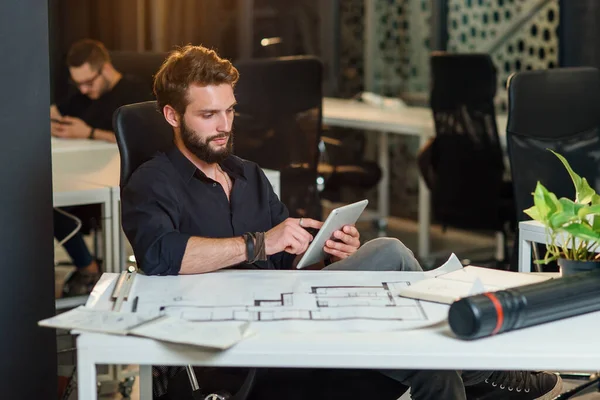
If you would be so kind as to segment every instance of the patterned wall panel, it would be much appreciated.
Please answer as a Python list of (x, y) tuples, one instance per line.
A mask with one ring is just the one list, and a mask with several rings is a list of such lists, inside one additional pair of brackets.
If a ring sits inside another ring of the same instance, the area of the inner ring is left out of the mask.
[[(427, 92), (429, 87), (430, 17), (431, 19), (430, 0), (340, 0), (340, 65), (341, 75), (339, 96), (344, 97), (351, 97), (364, 90), (365, 11), (364, 6), (365, 1), (373, 1), (375, 10), (374, 21), (376, 47), (372, 64), (374, 75), (374, 92), (388, 96), (398, 96), (405, 92)], [(418, 143), (414, 138), (392, 135), (390, 139), (390, 186), (391, 211), (393, 215), (417, 217), (418, 173), (415, 160)], [(374, 159), (376, 152), (376, 135), (367, 135), (367, 152), (369, 158)], [(368, 196), (372, 200), (376, 191), (372, 191)]]
[[(375, 8), (374, 23), (376, 48), (374, 54), (373, 65), (375, 92), (386, 95), (397, 96), (402, 92), (427, 92), (429, 84), (430, 21), (431, 17), (430, 0), (367, 0), (374, 2)], [(364, 87), (364, 51), (365, 41), (364, 0), (340, 0), (340, 63), (342, 74), (340, 95), (347, 97), (362, 91)]]
[(403, 92), (427, 91), (429, 82), (430, 22), (431, 17), (430, 0), (375, 0), (375, 20), (376, 26), (375, 35), (377, 46), (373, 61), (374, 81), (374, 92), (396, 97)]
[(364, 35), (363, 35), (365, 23), (364, 18), (364, 0), (340, 0), (340, 58), (339, 63), (341, 76), (339, 84), (340, 93), (339, 97), (351, 97), (364, 90)]
[[(373, 60), (374, 82), (374, 92), (393, 97), (400, 96), (404, 93), (427, 92), (429, 88), (429, 69), (431, 0), (375, 0), (375, 40), (377, 44)], [(404, 136), (390, 135), (390, 210), (392, 215), (417, 218), (418, 172), (416, 165), (416, 155), (419, 144), (417, 139)]]
[[(449, 35), (448, 50), (454, 52), (487, 52), (491, 49), (496, 48), (491, 54), (498, 71), (498, 95), (496, 100), (501, 111), (505, 111), (507, 105), (506, 80), (511, 73), (524, 70), (552, 68), (558, 65), (558, 42), (557, 29), (559, 21), (559, 0), (449, 0), (448, 31)], [(519, 28), (510, 35), (505, 34), (514, 28)]]

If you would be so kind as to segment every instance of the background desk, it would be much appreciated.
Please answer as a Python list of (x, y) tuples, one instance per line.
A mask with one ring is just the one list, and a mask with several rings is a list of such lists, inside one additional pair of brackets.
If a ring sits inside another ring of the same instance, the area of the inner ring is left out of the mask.
[[(598, 312), (474, 341), (462, 341), (453, 337), (446, 323), (423, 329), (378, 333), (313, 333), (269, 335), (263, 334), (252, 336), (226, 351), (218, 352), (191, 346), (171, 344), (136, 337), (83, 333), (77, 338), (78, 358), (77, 365), (79, 399), (96, 399), (96, 364), (140, 364), (140, 390), (142, 399), (151, 398), (151, 381), (150, 365), (184, 365), (264, 367), (364, 368), (381, 369), (476, 369), (584, 371), (594, 371), (600, 369), (600, 347), (596, 345), (597, 339), (596, 329), (600, 316)], [(130, 304), (125, 303), (122, 309), (130, 309)], [(403, 272), (399, 272), (397, 278), (401, 281)], [(559, 347), (557, 343), (569, 343)]]
[[(418, 137), (420, 149), (429, 138), (435, 136), (435, 128), (431, 109), (424, 107), (409, 107), (399, 110), (388, 110), (352, 100), (329, 98), (323, 98), (323, 124), (334, 126), (375, 131), (379, 133), (378, 162), (382, 170), (382, 178), (378, 187), (378, 213), (383, 218), (387, 218), (389, 214), (389, 188), (390, 184), (389, 173), (388, 133), (413, 136)], [(430, 194), (421, 176), (419, 182), (418, 218), (419, 236), (418, 256), (425, 257), (430, 253)], [(507, 116), (502, 115), (497, 117), (497, 124), (501, 145), (505, 150), (506, 146), (506, 136)]]
[(103, 150), (117, 150), (117, 146), (116, 143), (111, 143), (103, 141), (84, 139), (64, 139), (53, 137), (51, 139), (51, 145), (52, 153), (75, 152)]
[[(102, 185), (79, 180), (66, 174), (62, 174), (58, 176), (53, 176), (53, 207), (63, 207), (96, 204), (101, 204), (101, 216), (104, 228), (103, 232), (104, 236), (103, 241), (105, 254), (109, 255), (113, 253), (113, 241), (111, 229), (106, 229), (114, 224), (116, 218), (112, 204), (112, 197), (110, 189)], [(113, 258), (107, 257), (105, 264), (105, 271), (114, 271)]]

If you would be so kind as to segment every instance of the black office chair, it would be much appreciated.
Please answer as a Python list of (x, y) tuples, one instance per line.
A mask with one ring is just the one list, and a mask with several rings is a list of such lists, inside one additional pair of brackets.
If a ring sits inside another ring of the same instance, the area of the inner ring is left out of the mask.
[[(153, 155), (170, 147), (173, 142), (173, 133), (172, 128), (157, 109), (156, 101), (149, 101), (120, 107), (114, 114), (113, 123), (121, 161), (120, 184), (121, 190), (125, 187), (133, 172), (145, 162), (151, 159)], [(248, 369), (244, 379), (235, 384), (237, 391), (223, 397), (232, 400), (243, 400), (247, 398), (254, 384), (256, 369)], [(188, 393), (181, 393), (180, 395), (188, 395), (195, 399), (204, 399), (207, 393), (200, 395), (203, 391), (197, 382), (209, 384), (202, 375), (199, 380), (191, 366), (187, 366), (186, 370), (192, 390)], [(186, 374), (180, 371), (179, 376)]]
[(113, 122), (117, 143), (119, 149), (121, 162), (120, 179), (120, 185), (121, 189), (126, 185), (131, 175), (140, 165), (149, 160), (158, 152), (165, 151), (173, 145), (173, 128), (168, 124), (163, 115), (159, 112), (155, 100), (121, 107), (114, 113)]
[[(538, 180), (559, 197), (574, 198), (574, 190), (570, 177), (558, 159), (546, 149), (550, 148), (565, 156), (575, 171), (586, 179), (597, 191), (600, 187), (600, 140), (598, 131), (600, 126), (600, 83), (599, 72), (594, 68), (566, 68), (543, 71), (528, 71), (510, 76), (508, 87), (509, 103), (509, 115), (507, 131), (508, 150), (511, 167), (516, 204), (516, 212), (518, 221), (530, 219), (522, 212), (533, 204), (532, 193)], [(539, 246), (534, 245), (534, 254), (539, 258)], [(515, 255), (513, 262), (515, 268), (517, 261)], [(514, 241), (516, 251), (518, 241)]]
[[(559, 69), (520, 72), (511, 76), (508, 83), (508, 108), (507, 143), (515, 197), (517, 219), (521, 221), (530, 219), (522, 212), (533, 205), (532, 193), (538, 180), (559, 197), (574, 198), (575, 191), (571, 179), (560, 161), (546, 149), (551, 149), (563, 155), (579, 175), (586, 178), (593, 188), (600, 190), (600, 72), (595, 68), (565, 68)], [(516, 264), (517, 250), (517, 239), (515, 243), (514, 260)], [(570, 395), (578, 394), (579, 390), (568, 393)], [(589, 382), (583, 386), (590, 386)]]
[(497, 83), (496, 70), (488, 54), (452, 54), (435, 52), (431, 57), (432, 84), (430, 101), (435, 123), (436, 137), (419, 152), (418, 161), (420, 171), (432, 194), (432, 207), (435, 220), (443, 226), (471, 230), (493, 231), (501, 235), (502, 241), (498, 245), (495, 260), (500, 263), (506, 259), (506, 238), (510, 222), (514, 216), (510, 184), (503, 181), (504, 170), (503, 155), (498, 136), (494, 106)]
[(317, 186), (317, 166), (319, 158), (318, 146), (321, 134), (322, 108), (322, 64), (317, 58), (308, 56), (257, 59), (234, 63), (240, 74), (240, 79), (235, 88), (237, 104), (233, 127), (234, 135), (234, 153), (241, 157), (255, 162), (263, 168), (279, 170), (281, 174), (281, 200), (288, 208), (291, 216), (321, 218), (321, 209)]
[(147, 52), (125, 51), (110, 51), (111, 62), (116, 69), (120, 72), (127, 75), (132, 75), (142, 80), (147, 87), (150, 98), (154, 98), (153, 93), (153, 78), (168, 55), (166, 52)]
[(328, 128), (322, 136), (321, 155), (321, 160), (318, 167), (319, 174), (324, 180), (321, 197), (334, 202), (342, 200), (342, 189), (357, 189), (363, 193), (377, 185), (381, 179), (382, 173), (380, 166), (377, 162), (365, 159), (366, 138), (364, 133), (338, 128)]

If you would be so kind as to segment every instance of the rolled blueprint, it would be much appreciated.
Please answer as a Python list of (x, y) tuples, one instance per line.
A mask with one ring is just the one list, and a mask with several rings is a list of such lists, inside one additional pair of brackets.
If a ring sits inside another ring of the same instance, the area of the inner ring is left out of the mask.
[(485, 293), (463, 298), (456, 301), (451, 305), (448, 318), (451, 329), (457, 337), (468, 340), (480, 338), (591, 312), (600, 310), (600, 269), (592, 271), (581, 273), (523, 286), (499, 291)]

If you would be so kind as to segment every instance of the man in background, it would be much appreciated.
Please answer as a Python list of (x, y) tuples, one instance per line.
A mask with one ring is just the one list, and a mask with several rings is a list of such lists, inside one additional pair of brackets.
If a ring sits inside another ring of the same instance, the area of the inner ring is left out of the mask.
[[(61, 103), (51, 105), (50, 110), (52, 136), (68, 139), (85, 139), (115, 142), (115, 138), (112, 125), (112, 116), (116, 109), (124, 105), (151, 100), (152, 95), (141, 78), (125, 75), (116, 70), (112, 64), (108, 51), (100, 41), (85, 39), (73, 44), (68, 52), (66, 60), (70, 75), (70, 83), (77, 88), (76, 93)], [(97, 261), (93, 257), (83, 239), (83, 235), (79, 232), (64, 244), (65, 248), (77, 270), (65, 284), (64, 291), (65, 295), (79, 295), (89, 293), (99, 277), (100, 269)], [(77, 225), (75, 220), (62, 213), (54, 210), (54, 235), (60, 241), (75, 230)], [(64, 210), (85, 221), (100, 214), (98, 205), (73, 207)]]
[(70, 82), (79, 90), (65, 101), (57, 105), (53, 104), (50, 108), (51, 122), (51, 132), (53, 136), (63, 138), (84, 138), (116, 142), (112, 126), (112, 116), (115, 110), (121, 106), (144, 101), (151, 100), (151, 94), (141, 79), (122, 74), (114, 68), (107, 50), (101, 42), (89, 39), (84, 39), (73, 44), (68, 53), (66, 60), (70, 75)]

